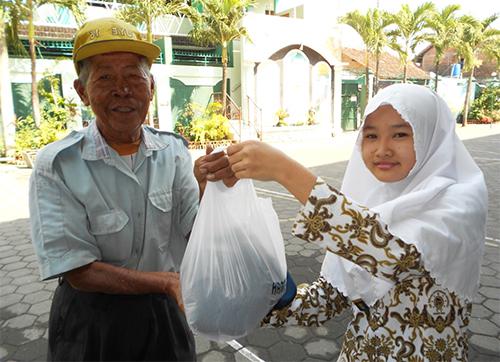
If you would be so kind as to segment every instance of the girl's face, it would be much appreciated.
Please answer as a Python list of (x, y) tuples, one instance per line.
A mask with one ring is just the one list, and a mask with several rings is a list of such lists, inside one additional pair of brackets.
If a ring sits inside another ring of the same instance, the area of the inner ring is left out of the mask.
[(397, 111), (391, 105), (382, 105), (373, 112), (366, 119), (362, 131), (362, 141), (361, 145), (363, 161), (372, 174), (381, 182), (395, 182), (404, 179), (409, 173), (415, 164), (416, 160), (413, 137), (413, 130), (409, 123), (403, 120)]

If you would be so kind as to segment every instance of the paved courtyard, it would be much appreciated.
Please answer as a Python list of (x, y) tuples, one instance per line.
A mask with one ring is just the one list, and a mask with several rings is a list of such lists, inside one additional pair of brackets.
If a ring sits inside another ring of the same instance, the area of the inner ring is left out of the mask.
[[(56, 285), (56, 281), (40, 282), (37, 263), (30, 240), (27, 210), (27, 181), (31, 170), (7, 165), (0, 165), (0, 262), (0, 361), (44, 361), (46, 353), (48, 317), (52, 293)], [(487, 225), (485, 254), (483, 259), (480, 291), (473, 305), (470, 327), (471, 341), (470, 361), (500, 361), (500, 138), (499, 127), (481, 133), (481, 137), (471, 138), (464, 135), (465, 144), (485, 174), (489, 192), (489, 213)], [(351, 314), (347, 312), (319, 328), (290, 327), (278, 329), (259, 329), (246, 337), (229, 343), (217, 343), (208, 341), (203, 338), (196, 337), (198, 360), (203, 361), (335, 361), (341, 345), (343, 334)], [(288, 267), (297, 283), (313, 281), (317, 277), (324, 254), (318, 247), (291, 236), (290, 232), (294, 217), (299, 209), (299, 204), (278, 184), (257, 182), (256, 186), (261, 196), (272, 197), (274, 206), (279, 216), (286, 247)], [(340, 185), (345, 167), (348, 151), (344, 150), (340, 158), (330, 154), (330, 149), (321, 150), (320, 145), (315, 145), (314, 154), (307, 145), (296, 144), (294, 149), (283, 144), (284, 149), (304, 162), (318, 175), (334, 186)], [(353, 139), (346, 137), (342, 146), (351, 147)]]

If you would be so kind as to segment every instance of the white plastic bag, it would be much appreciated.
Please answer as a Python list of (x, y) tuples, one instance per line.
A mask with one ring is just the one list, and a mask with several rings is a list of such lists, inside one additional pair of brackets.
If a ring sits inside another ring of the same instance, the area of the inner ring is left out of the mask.
[(227, 188), (222, 181), (208, 182), (199, 209), (182, 263), (180, 273), (182, 293), (188, 323), (195, 334), (200, 334), (211, 340), (225, 341), (244, 336), (258, 326), (260, 322), (285, 292), (287, 268), (283, 241), (277, 215), (273, 209), (271, 200), (257, 197), (251, 180), (239, 180), (234, 187)]

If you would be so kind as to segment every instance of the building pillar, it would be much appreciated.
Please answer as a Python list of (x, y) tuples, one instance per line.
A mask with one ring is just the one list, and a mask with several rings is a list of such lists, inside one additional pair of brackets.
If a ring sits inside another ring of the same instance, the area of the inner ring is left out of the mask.
[(154, 64), (151, 71), (153, 72), (155, 81), (158, 117), (159, 129), (167, 131), (173, 131), (175, 124), (175, 120), (172, 120), (171, 101), (170, 77), (172, 58), (172, 41), (171, 37), (163, 37), (164, 47), (164, 64)]
[(1, 142), (4, 144), (7, 155), (12, 156), (15, 149), (15, 117), (13, 101), (11, 84), (9, 72), (10, 71), (8, 54), (6, 46), (1, 48), (3, 48), (0, 52), (0, 126), (2, 127), (0, 130)]
[(342, 64), (339, 63), (332, 67), (332, 104), (332, 123), (333, 121), (332, 135), (334, 136), (338, 135), (342, 133), (341, 122), (342, 91)]

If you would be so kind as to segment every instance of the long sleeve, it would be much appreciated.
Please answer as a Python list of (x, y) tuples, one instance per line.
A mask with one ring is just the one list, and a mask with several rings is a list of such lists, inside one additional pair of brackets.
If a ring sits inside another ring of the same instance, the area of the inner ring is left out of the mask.
[(327, 282), (324, 278), (321, 277), (312, 284), (298, 289), (296, 297), (289, 306), (278, 310), (271, 311), (262, 322), (262, 326), (270, 325), (276, 327), (296, 325), (303, 326), (318, 326), (344, 311), (349, 306), (348, 301), (341, 293)]
[(398, 282), (410, 277), (421, 276), (426, 272), (421, 265), (421, 257), (414, 245), (408, 244), (390, 233), (387, 226), (376, 213), (357, 204), (319, 178), (310, 195), (306, 204), (297, 216), (293, 229), (294, 235), (309, 242), (320, 242), (330, 251), (360, 266), (375, 276), (393, 282)]

